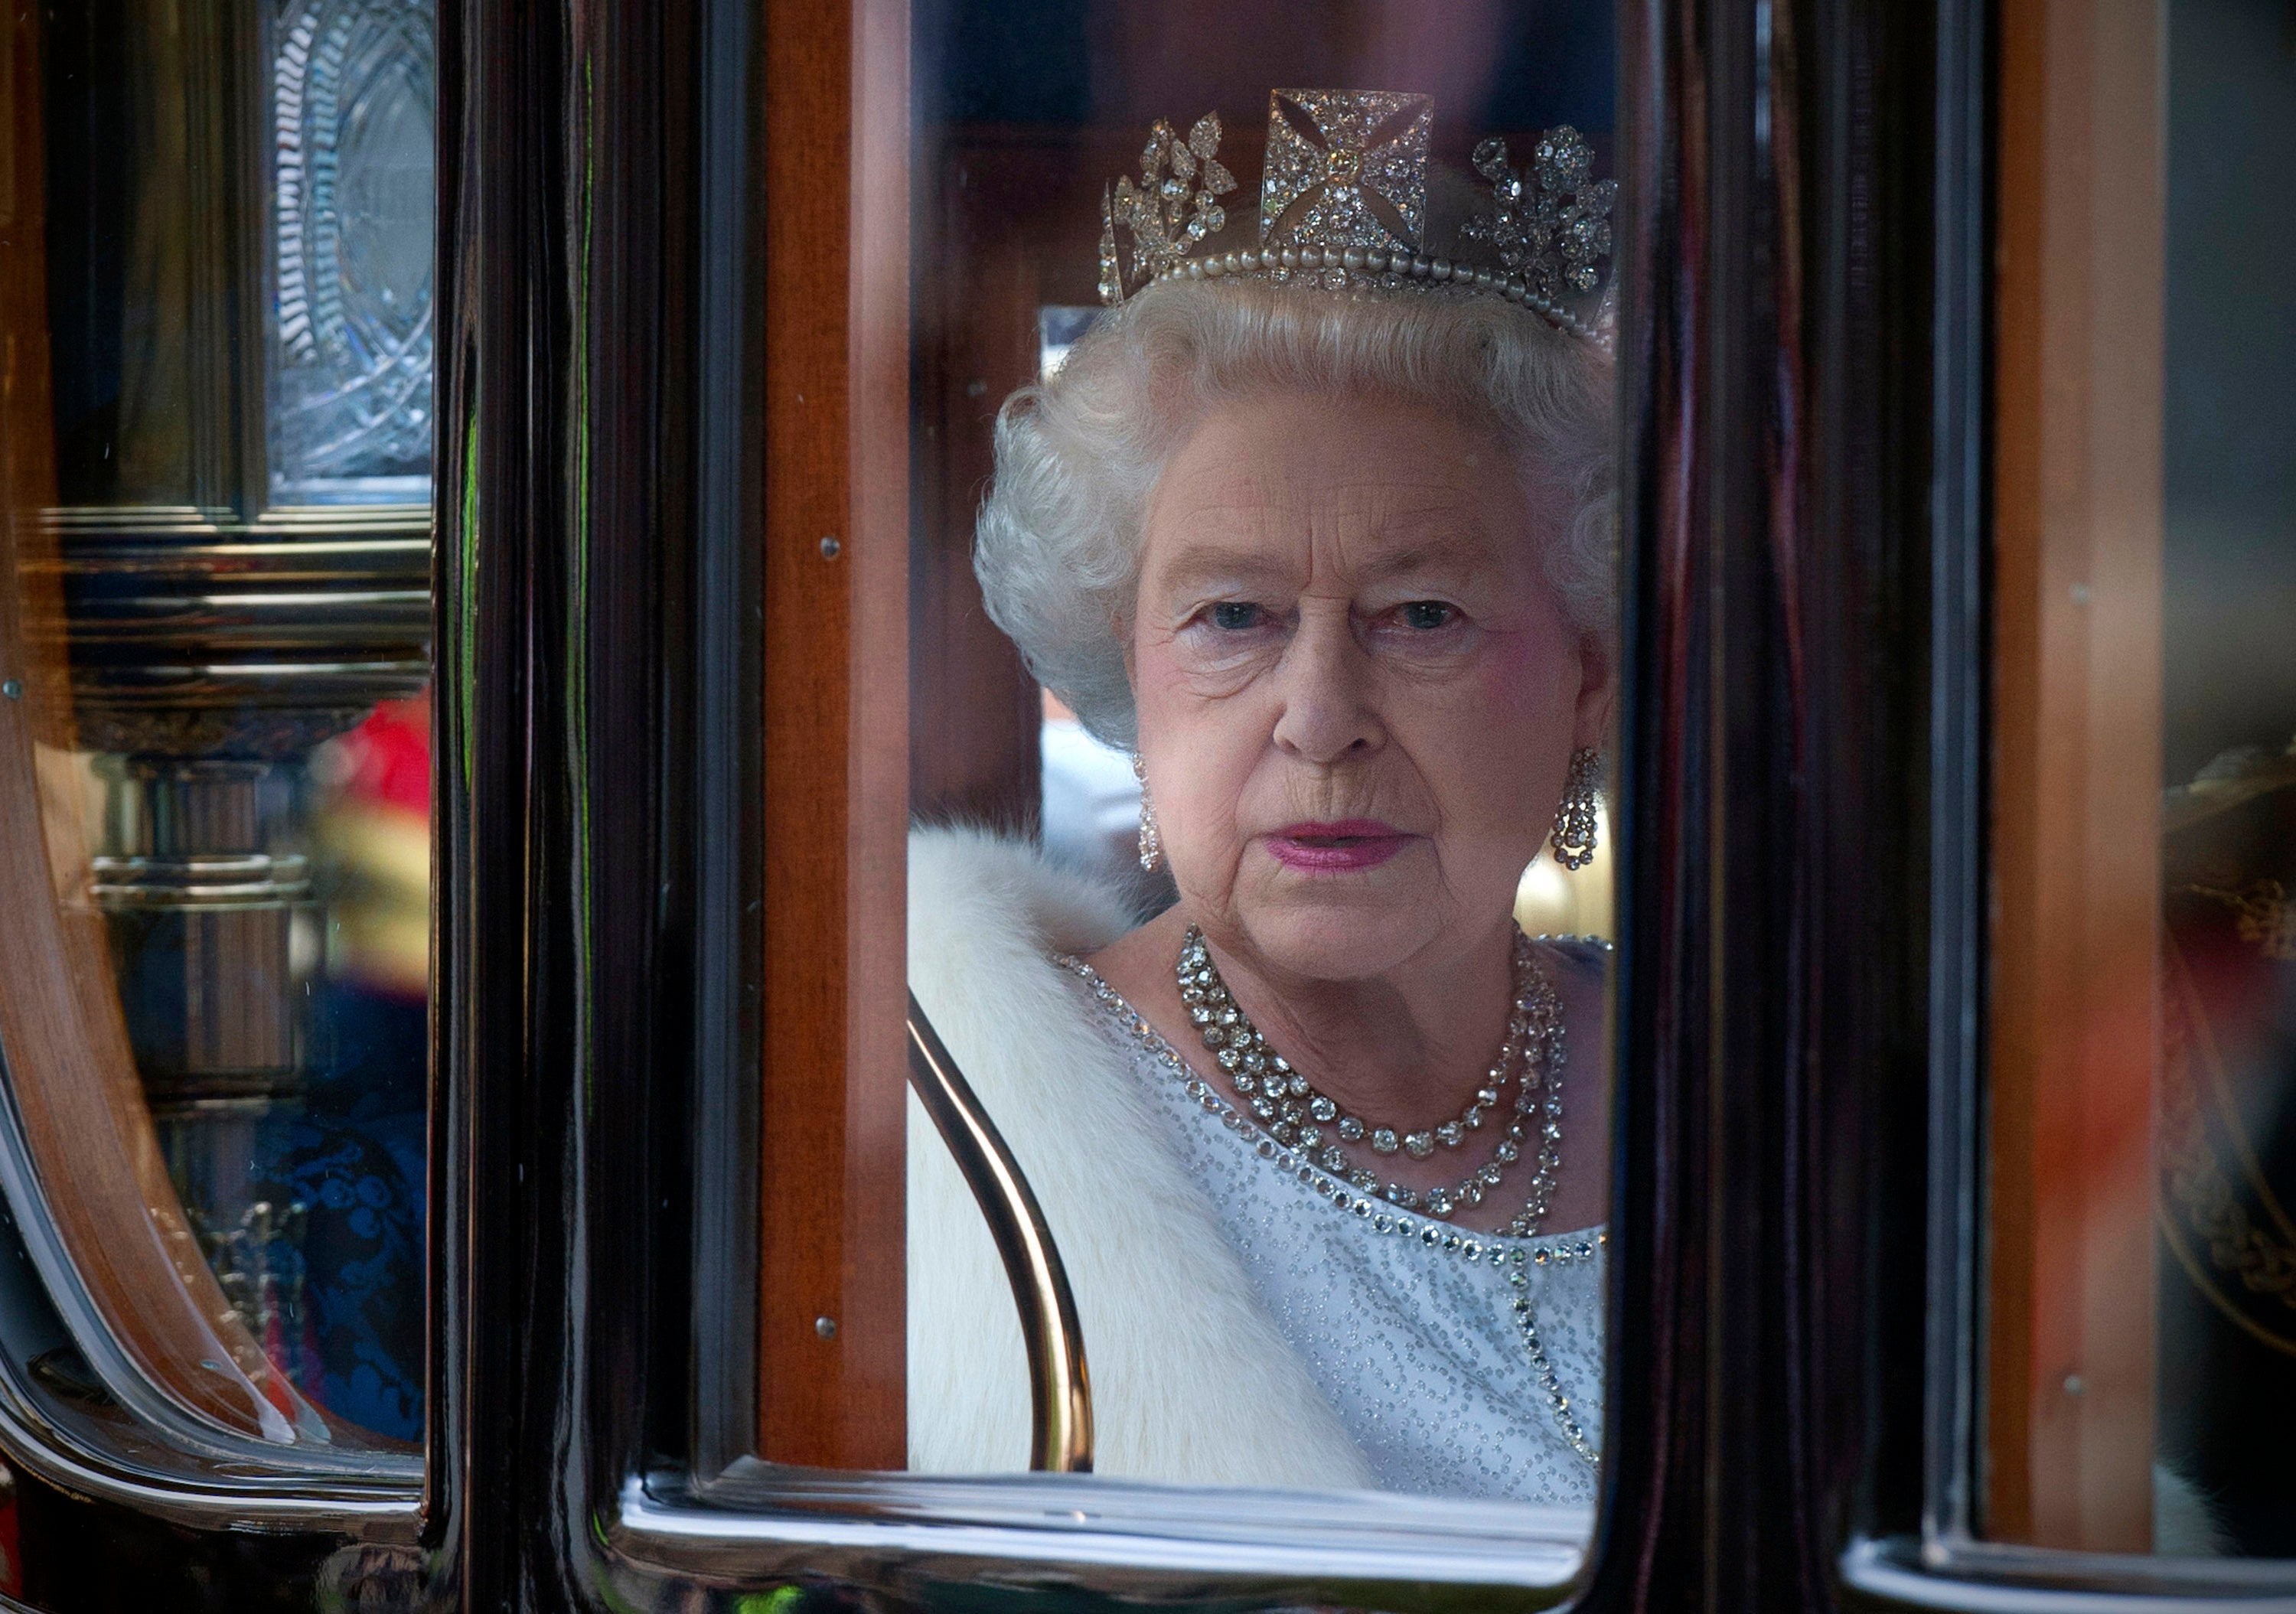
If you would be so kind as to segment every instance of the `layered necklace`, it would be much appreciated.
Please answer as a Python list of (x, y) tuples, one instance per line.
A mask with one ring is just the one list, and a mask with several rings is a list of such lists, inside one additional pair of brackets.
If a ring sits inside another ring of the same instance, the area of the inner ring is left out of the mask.
[[(1189, 1017), (1247, 1110), (1276, 1141), (1306, 1155), (1360, 1191), (1439, 1220), (1483, 1202), (1522, 1157), (1533, 1127), (1537, 1127), (1531, 1180), (1524, 1206), (1500, 1231), (1510, 1236), (1534, 1237), (1548, 1208), (1559, 1165), (1564, 1032), (1560, 999), (1520, 927), (1513, 929), (1511, 1006), (1507, 1029), (1496, 1058), (1460, 1115), (1425, 1130), (1399, 1129), (1349, 1111), (1274, 1050), (1234, 1000), (1210, 954), (1199, 928), (1189, 928), (1178, 956), (1175, 976)], [(1488, 1159), (1454, 1185), (1419, 1192), (1383, 1178), (1352, 1151), (1365, 1148), (1373, 1157), (1430, 1158), (1439, 1149), (1458, 1150), (1485, 1127), (1487, 1115), (1499, 1110), (1511, 1084), (1515, 1089), (1504, 1129)]]

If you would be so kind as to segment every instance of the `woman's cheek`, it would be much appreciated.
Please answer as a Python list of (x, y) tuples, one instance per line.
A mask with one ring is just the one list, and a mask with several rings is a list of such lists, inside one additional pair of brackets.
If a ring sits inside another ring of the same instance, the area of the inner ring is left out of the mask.
[(1217, 908), (1226, 907), (1242, 856), (1238, 814), (1240, 799), (1248, 781), (1235, 774), (1233, 758), (1215, 744), (1192, 735), (1174, 750), (1177, 814), (1177, 836), (1167, 835), (1173, 853), (1173, 873), (1191, 896)]
[(1518, 643), (1514, 635), (1484, 635), (1468, 653), (1446, 665), (1427, 662), (1400, 682), (1397, 692), (1415, 715), (1408, 720), (1423, 740), (1435, 741), (1446, 754), (1492, 755), (1520, 749), (1529, 732), (1538, 726), (1541, 713), (1554, 703), (1551, 692), (1541, 689), (1537, 660)]
[(1255, 717), (1243, 703), (1204, 699), (1194, 677), (1180, 669), (1143, 664), (1137, 696), (1143, 748), (1148, 761), (1151, 791), (1170, 841), (1185, 848), (1186, 861), (1202, 872), (1229, 859), (1226, 848), (1234, 838), (1240, 799), (1263, 745), (1253, 731)]
[(1551, 808), (1536, 806), (1550, 774), (1559, 782), (1568, 758), (1570, 713), (1548, 656), (1529, 635), (1492, 635), (1454, 688), (1456, 697), (1428, 716), (1431, 727), (1440, 730), (1440, 749), (1453, 770), (1450, 790), (1467, 799), (1457, 803), (1460, 816), (1510, 839), (1535, 822), (1543, 823)]
[(1170, 637), (1144, 634), (1136, 642), (1131, 668), (1135, 701), (1144, 740), (1149, 730), (1169, 725), (1186, 680)]
[(1470, 700), (1512, 726), (1545, 726), (1559, 722), (1568, 727), (1575, 689), (1566, 692), (1567, 671), (1559, 660), (1557, 648), (1546, 635), (1529, 632), (1487, 635), (1467, 683)]

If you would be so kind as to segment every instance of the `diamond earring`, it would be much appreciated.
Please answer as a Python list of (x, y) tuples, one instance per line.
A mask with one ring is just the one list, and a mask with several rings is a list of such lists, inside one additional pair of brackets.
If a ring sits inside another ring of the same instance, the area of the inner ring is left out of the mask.
[(1149, 793), (1144, 761), (1136, 751), (1131, 758), (1132, 769), (1141, 786), (1141, 807), (1138, 837), (1138, 859), (1144, 872), (1153, 873), (1160, 866), (1163, 858), (1160, 833), (1155, 819), (1152, 802)]
[(1600, 770), (1600, 753), (1594, 749), (1581, 747), (1572, 752), (1563, 793), (1550, 839), (1556, 862), (1566, 870), (1578, 871), (1592, 861), (1597, 842), (1596, 784)]

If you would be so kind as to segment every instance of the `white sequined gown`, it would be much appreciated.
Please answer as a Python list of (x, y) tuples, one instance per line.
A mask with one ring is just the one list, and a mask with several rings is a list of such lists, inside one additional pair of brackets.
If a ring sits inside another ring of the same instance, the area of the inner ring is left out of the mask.
[(1065, 959), (1093, 1019), (1122, 1053), (1275, 1323), (1364, 1453), (1381, 1487), (1412, 1493), (1576, 1505), (1593, 1503), (1596, 1471), (1587, 1454), (1600, 1447), (1603, 1239), (1596, 1228), (1530, 1241), (1464, 1231), (1366, 1199), (1242, 1120), (1218, 1092), (1199, 1079), (1128, 1004), (1085, 966)]

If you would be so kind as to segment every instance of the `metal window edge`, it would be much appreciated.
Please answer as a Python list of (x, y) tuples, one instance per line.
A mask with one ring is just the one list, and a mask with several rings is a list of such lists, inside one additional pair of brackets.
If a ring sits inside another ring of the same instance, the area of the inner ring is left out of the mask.
[(2296, 1561), (2152, 1558), (1962, 1541), (1923, 1542), (1913, 1537), (1862, 1537), (1852, 1542), (1839, 1560), (1838, 1571), (1844, 1587), (1889, 1605), (1961, 1614), (2187, 1614), (2198, 1605), (2237, 1614), (2296, 1614)]
[[(742, 1511), (693, 1500), (676, 1482), (630, 1478), (617, 1501), (603, 1544), (625, 1567), (667, 1578), (758, 1583), (803, 1574), (857, 1581), (956, 1582), (1152, 1595), (1160, 1600), (1280, 1594), (1302, 1602), (1410, 1607), (1423, 1602), (1411, 1589), (1439, 1593), (1446, 1606), (1473, 1605), (1478, 1588), (1509, 1608), (1560, 1606), (1580, 1588), (1593, 1544), (1587, 1534), (1483, 1538), (1482, 1552), (1464, 1534), (1421, 1547), (1361, 1544), (1361, 1529), (1314, 1521), (1315, 1503), (1307, 1500), (1291, 1530), (1267, 1529), (1259, 1539), (1188, 1530), (1180, 1520), (1124, 1508), (1107, 1480), (1086, 1481), (1100, 1505), (1091, 1516), (1069, 1505), (1082, 1496), (1023, 1476), (974, 1489), (977, 1498), (1040, 1512), (1041, 1521), (989, 1520), (961, 1511), (955, 1498), (971, 1482), (959, 1479), (899, 1486), (901, 1512), (890, 1512), (896, 1488), (850, 1481), (846, 1498), (773, 1507), (759, 1496)], [(873, 1515), (870, 1493), (882, 1493)]]
[(22, 1365), (0, 1355), (0, 1445), (28, 1471), (73, 1493), (97, 1496), (186, 1525), (242, 1529), (332, 1529), (366, 1540), (411, 1538), (419, 1520), (422, 1479), (420, 1458), (327, 1453), (314, 1447), (275, 1448), (213, 1430), (177, 1406), (145, 1378), (111, 1334), (53, 1226), (22, 1130), (4, 1056), (0, 1052), (0, 1184), (27, 1258), (71, 1339), (104, 1389), (137, 1424), (184, 1462), (186, 1473), (163, 1473), (126, 1461), (61, 1429), (39, 1411), (40, 1398), (23, 1378)]
[[(307, 1480), (300, 1493), (290, 1492), (284, 1477), (274, 1483), (250, 1481), (242, 1488), (198, 1484), (170, 1475), (138, 1473), (49, 1425), (32, 1411), (12, 1363), (0, 1363), (0, 1451), (24, 1472), (72, 1495), (113, 1503), (168, 1523), (204, 1531), (331, 1534), (376, 1545), (413, 1544), (420, 1527), (419, 1494), (368, 1499), (323, 1491)], [(0, 1600), (0, 1614), (15, 1606)]]

